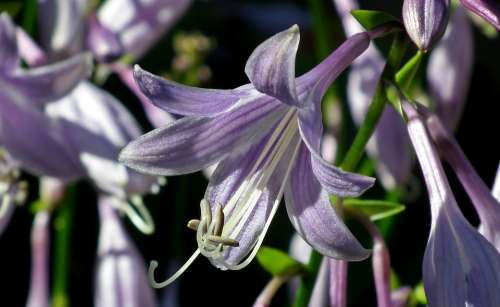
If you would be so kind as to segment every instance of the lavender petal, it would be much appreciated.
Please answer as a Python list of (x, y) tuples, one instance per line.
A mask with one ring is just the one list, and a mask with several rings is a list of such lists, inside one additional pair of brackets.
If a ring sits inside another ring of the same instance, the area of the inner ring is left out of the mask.
[(245, 67), (245, 73), (258, 91), (274, 97), (282, 102), (291, 106), (300, 106), (296, 90), (295, 81), (295, 60), (300, 38), (299, 28), (296, 24), (288, 29), (277, 34), (268, 39), (257, 47), (250, 56)]
[(500, 30), (500, 5), (494, 0), (460, 0), (463, 5), (476, 14), (480, 16), (487, 21), (492, 25), (498, 30)]
[(12, 70), (17, 67), (19, 60), (18, 50), (16, 38), (16, 28), (11, 19), (7, 13), (2, 13), (0, 16), (0, 70)]
[(302, 144), (298, 156), (296, 163), (291, 174), (285, 190), (285, 198), (288, 215), (296, 230), (306, 242), (322, 254), (329, 257), (342, 260), (355, 261), (363, 260), (368, 257), (370, 252), (362, 247), (339, 217), (331, 205), (326, 191), (322, 189), (320, 184), (312, 170), (310, 155), (306, 146)]
[(144, 95), (149, 98), (154, 105), (167, 112), (187, 116), (201, 116), (214, 115), (223, 112), (235, 104), (238, 100), (242, 98), (236, 91), (230, 90), (221, 90), (205, 89), (186, 86), (157, 76), (146, 71), (136, 65), (134, 68), (134, 77)]
[(252, 144), (260, 140), (264, 135), (284, 113), (284, 106), (283, 106), (262, 98), (252, 101), (248, 101), (230, 111), (214, 117), (186, 117), (164, 127), (152, 131), (131, 142), (122, 151), (119, 158), (121, 162), (130, 167), (141, 172), (160, 175), (176, 175), (194, 172), (211, 165), (222, 159), (232, 152), (236, 153), (245, 150)]

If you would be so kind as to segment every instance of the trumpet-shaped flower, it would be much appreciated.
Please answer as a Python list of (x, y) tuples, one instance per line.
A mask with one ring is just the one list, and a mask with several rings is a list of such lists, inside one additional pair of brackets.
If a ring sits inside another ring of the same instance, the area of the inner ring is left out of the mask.
[(322, 132), (320, 108), (321, 99), (328, 87), (351, 62), (369, 46), (370, 34), (361, 33), (350, 38), (319, 65), (301, 77), (295, 79), (295, 58), (299, 40), (299, 31), (297, 25), (275, 35), (257, 47), (248, 60), (245, 71), (252, 83), (232, 90), (220, 90), (193, 88), (162, 79), (139, 68), (135, 72), (136, 79), (143, 92), (157, 106), (167, 111), (186, 116), (171, 124), (148, 133), (130, 143), (120, 154), (120, 161), (137, 170), (153, 174), (176, 175), (194, 172), (213, 164), (219, 163), (210, 180), (204, 199), (201, 203), (201, 219), (189, 221), (188, 226), (196, 231), (198, 249), (190, 261), (200, 253), (209, 258), (213, 264), (222, 269), (239, 269), (247, 265), (256, 254), (283, 194), (285, 198), (289, 217), (299, 234), (316, 249), (327, 256), (341, 259), (358, 260), (366, 258), (369, 252), (361, 246), (331, 206), (328, 193), (340, 196), (357, 196), (373, 184), (373, 179), (345, 172), (327, 163), (318, 154)]
[(431, 136), (442, 156), (452, 167), (472, 202), (479, 216), (481, 222), (478, 229), (481, 234), (496, 247), (500, 253), (500, 204), (493, 194), (478, 174), (454, 138), (446, 129), (443, 124), (437, 116), (427, 111), (421, 108), (426, 117), (426, 125)]
[(404, 104), (405, 111), (409, 118), (408, 127), (409, 134), (419, 160), (427, 187), (431, 206), (431, 230), (424, 257), (423, 270), (423, 279), (429, 306), (497, 306), (500, 299), (500, 254), (491, 243), (486, 240), (477, 230), (472, 227), (462, 214), (453, 195), (437, 153), (428, 135), (424, 125), (424, 121), (413, 107), (408, 104)]

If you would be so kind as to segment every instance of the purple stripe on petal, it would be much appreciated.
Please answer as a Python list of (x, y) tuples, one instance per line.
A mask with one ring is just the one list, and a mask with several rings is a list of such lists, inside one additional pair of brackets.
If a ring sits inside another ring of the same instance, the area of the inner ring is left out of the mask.
[(3, 76), (3, 82), (10, 84), (10, 86), (17, 88), (19, 92), (28, 97), (34, 102), (45, 102), (57, 99), (67, 94), (82, 80), (86, 78), (90, 75), (91, 65), (91, 57), (87, 54), (81, 54), (55, 64), (44, 66), (26, 70), (17, 70), (8, 75)]
[(2, 13), (0, 16), (0, 70), (13, 70), (18, 64), (18, 50), (16, 38), (16, 29), (11, 19), (7, 13)]
[(364, 249), (339, 217), (330, 203), (329, 198), (325, 190), (324, 191), (312, 170), (310, 154), (306, 146), (302, 144), (298, 154), (297, 161), (290, 175), (285, 191), (285, 196), (287, 211), (291, 221), (297, 231), (305, 241), (322, 254), (337, 259), (352, 261), (357, 261), (362, 260), (368, 257), (369, 251)]
[(498, 30), (500, 30), (500, 4), (495, 0), (460, 0), (463, 5), (476, 14), (480, 16), (494, 26)]
[(159, 128), (148, 133), (133, 141), (123, 149), (120, 155), (120, 161), (132, 168), (142, 172), (160, 175), (176, 175), (194, 172), (211, 165), (220, 160), (232, 152), (236, 153), (247, 149), (250, 145), (259, 140), (266, 134), (276, 121), (284, 115), (286, 107), (264, 98), (250, 100), (228, 112), (215, 117), (189, 117), (183, 118), (163, 128)]
[(134, 68), (134, 77), (141, 90), (151, 101), (156, 106), (168, 112), (186, 116), (207, 116), (217, 114), (226, 110), (235, 104), (239, 99), (243, 98), (242, 95), (232, 90), (223, 90), (205, 89), (186, 86), (160, 77), (141, 69), (137, 64)]
[(299, 110), (299, 128), (302, 138), (310, 153), (310, 158), (312, 165), (312, 169), (317, 179), (328, 193), (343, 197), (348, 196), (358, 196), (374, 184), (374, 178), (358, 175), (353, 173), (345, 172), (324, 160), (319, 154), (319, 150), (322, 133), (321, 116), (320, 110), (315, 107), (311, 107)]
[(247, 61), (245, 68), (245, 72), (252, 83), (258, 91), (267, 94), (276, 98), (282, 102), (291, 106), (300, 106), (297, 95), (295, 83), (295, 60), (300, 38), (299, 28), (296, 24), (288, 29), (277, 34), (266, 40), (255, 49)]
[(302, 104), (307, 105), (314, 103), (319, 103), (329, 87), (342, 72), (360, 55), (369, 47), (370, 42), (370, 38), (368, 34), (363, 32), (354, 35), (350, 37), (340, 46), (319, 64), (307, 73), (301, 76), (297, 80), (298, 91), (300, 96), (309, 89), (313, 88), (314, 94), (307, 94), (308, 101)]

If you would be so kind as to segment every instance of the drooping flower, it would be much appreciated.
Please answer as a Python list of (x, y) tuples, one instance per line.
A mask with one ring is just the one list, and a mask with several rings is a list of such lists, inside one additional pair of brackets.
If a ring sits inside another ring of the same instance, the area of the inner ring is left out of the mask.
[[(392, 108), (386, 107), (381, 117), (374, 133), (367, 145), (367, 153), (376, 161), (378, 178), (386, 189), (392, 189), (405, 184), (409, 180), (412, 164), (412, 159), (409, 147), (409, 138), (398, 113)], [(347, 93), (348, 101), (355, 123), (359, 126), (363, 122), (384, 67), (384, 59), (372, 42), (369, 48), (353, 62), (348, 76)], [(363, 31), (361, 26), (349, 12), (359, 8), (356, 0), (333, 0), (338, 12), (346, 35), (350, 36)]]
[(436, 112), (447, 127), (453, 131), (458, 124), (466, 101), (473, 66), (473, 35), (470, 23), (463, 8), (457, 6), (452, 15), (448, 27), (443, 37), (433, 50), (430, 56), (427, 68), (427, 78), (430, 92)]
[(459, 0), (463, 5), (471, 11), (481, 17), (492, 25), (498, 30), (500, 30), (500, 5), (497, 1), (493, 0)]
[(443, 158), (448, 162), (455, 172), (473, 204), (479, 216), (481, 222), (478, 229), (481, 234), (500, 252), (500, 202), (498, 201), (467, 158), (457, 142), (453, 137), (446, 129), (438, 117), (421, 107), (420, 109), (426, 118), (426, 124), (430, 135)]
[(100, 307), (138, 306), (151, 307), (156, 306), (156, 300), (153, 292), (149, 284), (143, 259), (124, 229), (114, 209), (115, 205), (111, 203), (116, 199), (101, 196), (98, 205), (100, 221), (100, 225), (96, 265), (95, 294), (94, 305)]
[(139, 68), (136, 69), (136, 79), (145, 95), (157, 106), (169, 112), (184, 115), (182, 119), (144, 135), (128, 145), (120, 154), (120, 161), (137, 170), (153, 174), (178, 175), (193, 172), (219, 162), (217, 169), (212, 176), (204, 199), (201, 203), (201, 220), (191, 220), (188, 226), (197, 232), (198, 249), (190, 261), (200, 253), (208, 257), (215, 266), (224, 269), (238, 269), (247, 265), (256, 254), (283, 194), (292, 223), (301, 236), (319, 251), (327, 256), (341, 259), (358, 260), (366, 258), (368, 253), (353, 236), (330, 205), (328, 193), (341, 196), (357, 196), (373, 184), (373, 179), (345, 172), (327, 163), (318, 153), (322, 131), (320, 102), (327, 88), (352, 61), (368, 47), (370, 36), (367, 32), (352, 36), (319, 65), (301, 77), (295, 78), (295, 57), (299, 40), (298, 26), (294, 26), (275, 35), (257, 47), (248, 60), (245, 71), (252, 83), (233, 90), (219, 90), (192, 88), (159, 78)]
[(413, 107), (406, 103), (402, 105), (409, 119), (408, 130), (420, 164), (427, 187), (431, 206), (431, 230), (424, 257), (423, 270), (424, 285), (429, 306), (496, 306), (500, 300), (500, 255), (493, 245), (489, 242), (475, 229), (469, 223), (462, 214), (453, 195), (437, 153), (425, 129), (424, 121)]
[(450, 0), (405, 0), (403, 3), (402, 14), (404, 23), (407, 33), (420, 50), (427, 52), (443, 35), (448, 24)]

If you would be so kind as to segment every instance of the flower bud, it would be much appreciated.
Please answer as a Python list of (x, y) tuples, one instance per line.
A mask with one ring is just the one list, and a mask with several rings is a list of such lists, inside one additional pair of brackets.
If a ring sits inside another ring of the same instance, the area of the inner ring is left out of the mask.
[(420, 50), (427, 51), (441, 38), (445, 31), (449, 16), (449, 0), (405, 0), (403, 4), (403, 12), (402, 12), (404, 24), (407, 32), (410, 37)]

